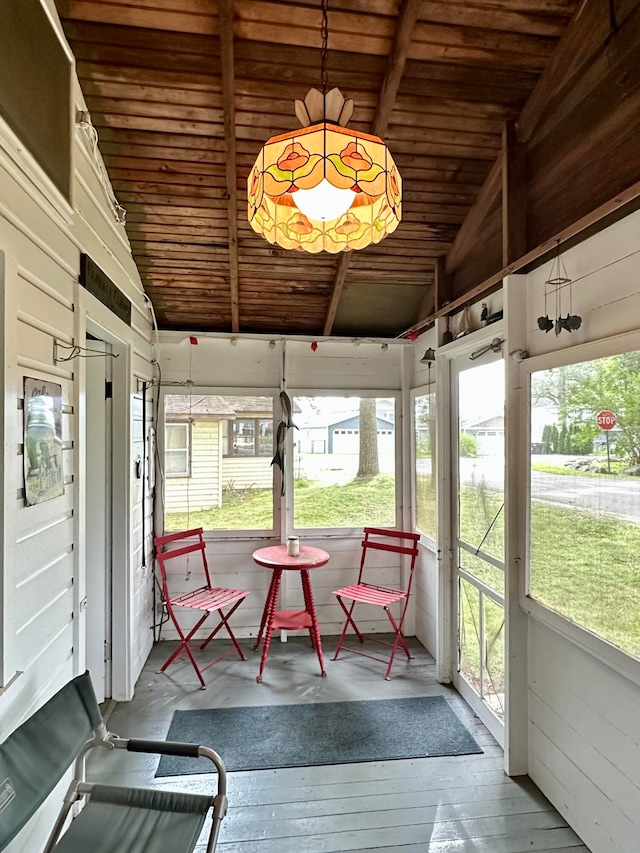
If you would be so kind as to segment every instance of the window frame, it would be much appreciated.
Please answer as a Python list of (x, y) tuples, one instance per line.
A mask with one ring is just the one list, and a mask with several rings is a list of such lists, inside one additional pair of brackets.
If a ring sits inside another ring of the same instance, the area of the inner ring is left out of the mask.
[[(390, 529), (403, 527), (403, 468), (402, 463), (403, 415), (402, 394), (401, 390), (381, 389), (373, 390), (333, 388), (314, 389), (302, 388), (288, 388), (287, 392), (293, 404), (297, 397), (325, 397), (390, 399), (394, 400), (394, 452), (395, 518), (393, 524), (384, 526)], [(287, 529), (302, 537), (338, 537), (345, 538), (362, 536), (363, 524), (356, 527), (296, 527), (294, 523), (295, 509), (293, 465), (288, 465), (285, 472), (286, 480), (286, 513)], [(287, 430), (286, 449), (289, 459), (293, 459), (293, 430)]]
[(436, 497), (436, 510), (435, 523), (436, 537), (417, 526), (416, 464), (417, 459), (416, 446), (416, 435), (415, 402), (417, 397), (423, 397), (433, 394), (436, 398), (436, 418), (434, 439), (436, 448), (436, 467), (437, 465), (437, 435), (438, 431), (437, 414), (437, 385), (435, 375), (430, 383), (412, 388), (410, 392), (410, 446), (411, 520), (412, 529), (416, 530), (421, 536), (421, 541), (432, 550), (436, 550), (438, 527), (438, 469), (431, 473), (434, 480)]
[(525, 466), (526, 476), (523, 495), (526, 532), (525, 575), (519, 598), (520, 607), (533, 619), (563, 637), (635, 684), (640, 687), (640, 660), (593, 632), (551, 608), (530, 595), (530, 535), (529, 522), (531, 509), (530, 458), (531, 434), (531, 375), (537, 372), (640, 350), (640, 332), (635, 331), (616, 335), (606, 339), (587, 342), (524, 359), (520, 365), (523, 394), (524, 424), (522, 452), (526, 454), (527, 462)]
[[(191, 478), (192, 474), (192, 433), (190, 421), (183, 421), (167, 420), (164, 425), (165, 431), (164, 443), (165, 445), (164, 455), (165, 465), (165, 476), (171, 478)], [(186, 445), (183, 452), (183, 448), (167, 448), (166, 431), (172, 427), (185, 427), (186, 439)], [(173, 453), (184, 452), (186, 457), (185, 472), (168, 472), (166, 469), (166, 457), (167, 451)]]
[[(255, 416), (257, 417), (242, 417), (226, 421), (227, 427), (227, 433), (222, 455), (224, 459), (232, 458), (236, 459), (243, 458), (247, 459), (273, 456), (274, 451), (273, 447), (266, 452), (260, 452), (260, 423), (263, 421), (271, 422), (273, 427), (274, 418)], [(233, 452), (233, 425), (241, 421), (253, 421), (253, 437), (254, 453), (248, 454)], [(272, 446), (275, 441), (275, 433), (272, 432)]]

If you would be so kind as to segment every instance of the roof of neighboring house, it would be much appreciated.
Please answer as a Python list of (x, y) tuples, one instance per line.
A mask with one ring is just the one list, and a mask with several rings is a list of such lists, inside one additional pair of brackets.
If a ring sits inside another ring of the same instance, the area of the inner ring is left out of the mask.
[(273, 411), (273, 402), (271, 397), (263, 396), (250, 396), (183, 394), (179, 395), (167, 394), (165, 398), (165, 413), (168, 419), (177, 420), (188, 418), (199, 420), (232, 420), (247, 414), (266, 414), (271, 415)]
[(462, 429), (466, 431), (474, 431), (487, 429), (502, 430), (504, 429), (504, 415), (500, 414), (495, 416), (478, 421), (469, 423), (463, 425)]
[[(337, 428), (349, 424), (355, 424), (359, 423), (359, 413), (358, 412), (346, 418), (343, 418), (337, 421), (332, 422), (327, 425), (329, 429)], [(381, 424), (393, 428), (394, 426), (394, 422), (387, 419), (383, 418), (378, 415), (376, 419), (377, 421), (377, 427), (380, 428)]]

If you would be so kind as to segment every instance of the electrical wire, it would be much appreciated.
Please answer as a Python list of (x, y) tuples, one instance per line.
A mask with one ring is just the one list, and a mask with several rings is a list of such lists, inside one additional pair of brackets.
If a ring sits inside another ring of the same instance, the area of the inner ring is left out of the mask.
[(100, 183), (114, 214), (117, 223), (124, 226), (126, 219), (126, 209), (118, 202), (114, 192), (101, 154), (99, 150), (99, 141), (97, 131), (91, 122), (88, 112), (82, 112), (79, 124), (80, 128), (84, 131), (88, 138), (91, 145), (92, 154), (97, 170)]

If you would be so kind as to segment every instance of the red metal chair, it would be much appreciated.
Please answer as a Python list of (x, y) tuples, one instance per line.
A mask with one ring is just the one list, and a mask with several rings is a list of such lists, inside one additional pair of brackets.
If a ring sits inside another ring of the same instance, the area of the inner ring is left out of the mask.
[[(202, 527), (181, 532), (169, 534), (155, 538), (156, 558), (161, 572), (163, 596), (168, 615), (175, 627), (180, 638), (180, 644), (159, 670), (163, 672), (177, 658), (183, 654), (188, 655), (201, 683), (201, 690), (206, 687), (202, 674), (206, 670), (232, 653), (233, 648), (205, 666), (199, 667), (190, 648), (190, 643), (195, 634), (212, 613), (218, 612), (221, 620), (207, 638), (199, 645), (199, 649), (204, 649), (224, 625), (227, 630), (235, 648), (242, 659), (247, 660), (229, 625), (228, 620), (250, 591), (239, 590), (212, 586), (206, 555), (206, 550)], [(206, 583), (198, 588), (173, 597), (169, 594), (166, 566), (167, 561), (197, 552), (201, 552), (202, 566)], [(203, 613), (192, 628), (185, 634), (178, 621), (174, 608), (184, 608)], [(175, 546), (166, 551), (166, 545)]]
[[(338, 642), (337, 648), (332, 660), (336, 660), (341, 650), (349, 651), (387, 664), (385, 679), (389, 680), (392, 666), (396, 651), (400, 646), (408, 659), (412, 657), (402, 635), (402, 630), (410, 595), (418, 550), (419, 534), (408, 532), (365, 527), (359, 575), (357, 583), (334, 591), (338, 601), (346, 615), (346, 621)], [(362, 581), (365, 574), (365, 561), (370, 550), (384, 551), (411, 556), (408, 582), (405, 590), (393, 588)], [(384, 608), (395, 636), (392, 643), (361, 633), (354, 620), (353, 614), (356, 603), (371, 605)], [(391, 651), (389, 658), (377, 657), (355, 648), (343, 645), (349, 624), (352, 627), (360, 643), (364, 643), (365, 639), (390, 647)], [(390, 609), (395, 602), (403, 602), (399, 619), (395, 619)], [(350, 606), (345, 605), (344, 599), (351, 602)]]

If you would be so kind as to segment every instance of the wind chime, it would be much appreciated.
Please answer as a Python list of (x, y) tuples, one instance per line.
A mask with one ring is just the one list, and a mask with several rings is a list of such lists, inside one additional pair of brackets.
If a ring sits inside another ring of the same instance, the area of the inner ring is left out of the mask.
[[(568, 276), (560, 254), (559, 241), (557, 241), (557, 254), (552, 262), (549, 277), (545, 282), (544, 306), (545, 316), (538, 317), (538, 328), (546, 333), (553, 329), (557, 337), (564, 328), (569, 332), (578, 330), (582, 323), (582, 316), (572, 314), (572, 280)], [(565, 287), (569, 287), (569, 307), (566, 317), (562, 317), (562, 292)], [(555, 293), (555, 310), (556, 318), (555, 322), (550, 318), (547, 305), (549, 295)]]

